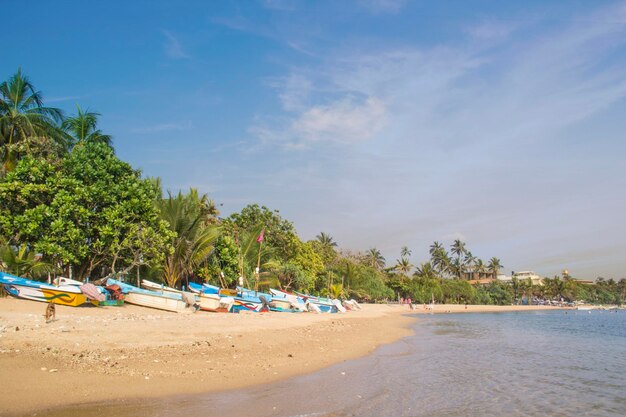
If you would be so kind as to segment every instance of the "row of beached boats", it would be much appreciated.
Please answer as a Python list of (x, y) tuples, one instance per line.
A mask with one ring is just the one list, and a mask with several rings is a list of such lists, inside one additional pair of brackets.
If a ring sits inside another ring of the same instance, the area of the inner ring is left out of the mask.
[(141, 280), (141, 288), (109, 277), (98, 285), (92, 283), (85, 283), (66, 278), (56, 278), (52, 284), (35, 281), (0, 272), (0, 284), (9, 295), (19, 298), (71, 306), (94, 305), (98, 306), (132, 304), (145, 307), (175, 312), (195, 311), (224, 312), (232, 312), (237, 313), (241, 311), (262, 312), (266, 311), (285, 312), (343, 313), (347, 311), (361, 309), (355, 300), (341, 300), (314, 296), (296, 292), (292, 293), (271, 288), (269, 293), (260, 292), (240, 287), (236, 289), (224, 289), (208, 284), (189, 283), (187, 288), (180, 290), (146, 280)]

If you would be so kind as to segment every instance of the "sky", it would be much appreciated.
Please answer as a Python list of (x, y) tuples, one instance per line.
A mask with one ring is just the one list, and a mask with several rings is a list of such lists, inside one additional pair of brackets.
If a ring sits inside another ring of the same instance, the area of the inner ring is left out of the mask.
[(566, 267), (575, 278), (626, 278), (626, 1), (438, 1), (380, 0), (312, 1), (285, 0), (228, 1), (2, 1), (3, 23), (8, 41), (0, 45), (0, 79), (7, 79), (20, 67), (43, 94), (45, 103), (73, 115), (77, 106), (101, 113), (99, 128), (113, 136), (117, 154), (147, 175), (160, 177), (165, 188), (175, 192), (193, 187), (215, 199), (224, 217), (254, 202), (276, 210), (293, 224), (304, 241), (324, 232), (331, 235), (341, 248), (360, 252), (376, 246), (393, 265), (403, 245), (410, 247), (414, 265), (427, 260), (429, 244), (436, 240), (448, 245), (461, 238), (474, 255), (486, 260), (496, 255), (507, 271), (532, 270), (551, 277)]

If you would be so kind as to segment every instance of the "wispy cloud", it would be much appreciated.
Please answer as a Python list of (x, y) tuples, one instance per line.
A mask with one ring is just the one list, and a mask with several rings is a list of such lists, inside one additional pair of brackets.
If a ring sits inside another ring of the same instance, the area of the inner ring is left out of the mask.
[(163, 35), (165, 36), (165, 40), (163, 46), (166, 56), (172, 59), (188, 59), (192, 57), (185, 52), (179, 40), (170, 32), (166, 30), (162, 30)]
[[(501, 248), (514, 247), (520, 258), (504, 262), (510, 267), (553, 268), (542, 264), (543, 240), (550, 236), (563, 236), (569, 223), (581, 226), (575, 240), (594, 242), (587, 214), (571, 212), (571, 205), (585, 206), (587, 200), (611, 193), (626, 172), (615, 163), (615, 151), (596, 160), (580, 160), (575, 150), (590, 139), (577, 134), (576, 127), (626, 99), (626, 56), (620, 53), (626, 46), (626, 8), (621, 4), (578, 20), (564, 21), (549, 27), (510, 25), (488, 20), (465, 32), (467, 38), (430, 47), (387, 46), (364, 54), (342, 47), (328, 53), (327, 57), (308, 69), (290, 69), (290, 75), (274, 86), (285, 113), (258, 117), (250, 129), (261, 143), (304, 149), (312, 162), (283, 168), (294, 178), (306, 178), (309, 172), (317, 173), (304, 188), (318, 191), (298, 202), (318, 211), (310, 224), (318, 224), (328, 216), (336, 219), (332, 228), (345, 245), (358, 247), (374, 238), (360, 226), (364, 223), (386, 224), (374, 237), (381, 245), (427, 246), (426, 238), (463, 236), (486, 247), (499, 244)], [(371, 196), (383, 204), (372, 214)], [(524, 201), (541, 202), (541, 206), (519, 204)], [(606, 210), (605, 220), (615, 215), (615, 210)], [(332, 208), (318, 202), (333, 201)], [(275, 174), (284, 178), (284, 169)], [(328, 161), (318, 162), (322, 154)], [(521, 251), (520, 242), (528, 244)]]
[(130, 129), (130, 133), (141, 134), (156, 133), (170, 131), (183, 131), (192, 129), (193, 125), (191, 121), (179, 123), (163, 123), (150, 126), (139, 127)]
[(78, 95), (74, 96), (69, 96), (51, 97), (45, 98), (45, 102), (48, 103), (56, 103), (61, 102), (74, 101), (82, 99), (89, 97), (89, 95)]

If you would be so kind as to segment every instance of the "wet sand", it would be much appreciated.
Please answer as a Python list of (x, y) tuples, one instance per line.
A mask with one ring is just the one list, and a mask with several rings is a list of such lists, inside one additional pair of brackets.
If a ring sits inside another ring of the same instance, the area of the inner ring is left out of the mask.
[[(4, 394), (0, 400), (0, 416), (15, 415), (30, 415), (39, 410), (66, 407), (72, 405), (115, 401), (132, 410), (133, 400), (241, 388), (275, 381), (302, 374), (310, 373), (333, 364), (366, 355), (382, 344), (390, 343), (410, 334), (409, 324), (416, 319), (405, 313), (429, 313), (420, 305), (411, 310), (405, 305), (364, 305), (363, 310), (331, 315), (274, 313), (222, 314), (199, 313), (179, 314), (132, 306), (99, 308), (91, 307), (76, 308), (57, 306), (57, 319), (46, 324), (43, 315), (46, 304), (7, 298), (0, 300), (0, 380), (3, 384)], [(459, 306), (436, 305), (434, 313), (441, 313), (549, 309), (551, 307), (491, 306)]]

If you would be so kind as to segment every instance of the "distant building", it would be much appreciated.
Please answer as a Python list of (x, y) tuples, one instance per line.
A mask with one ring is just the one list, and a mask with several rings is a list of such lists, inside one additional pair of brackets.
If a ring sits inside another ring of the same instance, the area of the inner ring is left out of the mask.
[(509, 276), (505, 274), (499, 274), (498, 273), (497, 280), (507, 283), (511, 283), (512, 281), (512, 276)]
[(526, 281), (530, 279), (532, 283), (532, 285), (544, 285), (543, 282), (543, 277), (542, 277), (538, 275), (533, 271), (520, 271), (513, 274), (512, 278), (515, 278), (521, 281)]
[(492, 278), (481, 278), (483, 279), (478, 279), (468, 280), (467, 282), (471, 285), (487, 285), (495, 281), (497, 281)]

